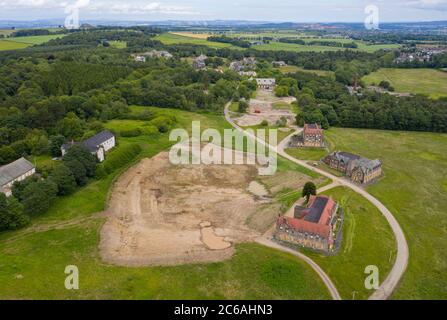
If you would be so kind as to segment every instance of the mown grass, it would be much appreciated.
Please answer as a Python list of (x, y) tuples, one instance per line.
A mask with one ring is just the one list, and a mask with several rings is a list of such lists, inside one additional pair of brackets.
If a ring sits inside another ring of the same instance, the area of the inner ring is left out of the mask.
[[(447, 220), (446, 216), (447, 200), (447, 135), (435, 133), (401, 132), (333, 128), (325, 133), (337, 149), (360, 154), (367, 157), (382, 159), (385, 176), (377, 183), (368, 187), (367, 190), (381, 201), (394, 215), (403, 229), (409, 245), (410, 255), (408, 267), (403, 279), (393, 297), (397, 299), (447, 299), (447, 251), (445, 247), (447, 240)], [(371, 246), (378, 245), (371, 241)]]
[[(304, 262), (292, 256), (254, 244), (238, 245), (236, 255), (230, 260), (221, 263), (186, 265), (175, 267), (153, 267), (129, 268), (106, 265), (100, 261), (98, 253), (98, 230), (101, 226), (103, 219), (95, 219), (81, 226), (32, 234), (9, 243), (0, 243), (0, 262), (2, 269), (0, 276), (1, 290), (0, 299), (180, 299), (330, 299), (326, 289), (320, 280)], [(79, 268), (80, 290), (69, 291), (64, 288), (65, 266), (75, 265)]]
[(292, 148), (284, 150), (286, 153), (298, 159), (303, 160), (309, 160), (318, 161), (325, 157), (328, 153), (327, 149), (323, 148)]
[[(59, 198), (46, 214), (34, 220), (32, 226), (27, 229), (0, 234), (0, 299), (326, 299), (330, 298), (326, 288), (316, 274), (303, 262), (295, 257), (254, 244), (237, 245), (235, 256), (230, 260), (220, 263), (187, 265), (175, 267), (153, 267), (129, 268), (106, 265), (101, 261), (98, 250), (99, 231), (105, 219), (95, 213), (105, 210), (108, 193), (115, 178), (128, 168), (126, 167), (113, 173), (104, 179), (92, 182), (71, 196)], [(192, 120), (201, 120), (203, 128), (214, 127), (222, 129), (229, 126), (220, 114), (198, 114), (172, 109), (150, 108), (154, 113), (175, 115), (179, 126), (190, 127)], [(150, 157), (166, 149), (173, 143), (168, 140), (168, 135), (164, 134), (153, 137), (142, 136), (133, 138), (119, 138), (119, 145), (138, 143), (144, 147), (141, 157)], [(80, 290), (69, 291), (64, 288), (65, 270), (66, 265), (77, 265), (80, 273)], [(293, 164), (281, 159), (280, 167), (285, 170), (299, 169)], [(143, 107), (133, 106), (132, 111), (139, 112)]]
[(411, 69), (389, 68), (383, 68), (362, 78), (365, 83), (378, 85), (382, 81), (389, 81), (392, 86), (394, 87), (397, 92), (406, 92), (416, 94), (425, 94), (435, 99), (447, 96), (447, 73), (433, 69)]
[(372, 205), (369, 201), (347, 188), (338, 187), (327, 192), (324, 194), (329, 195), (343, 207), (345, 214), (345, 220), (343, 232), (343, 239), (342, 246), (338, 254), (334, 256), (326, 256), (314, 253), (306, 252), (329, 276), (337, 288), (343, 299), (366, 299), (374, 292), (365, 288), (364, 282), (366, 277), (365, 268), (370, 265), (378, 266), (379, 270), (379, 275), (380, 281), (383, 281), (391, 269), (395, 259), (396, 249), (394, 236), (389, 225), (378, 209)]

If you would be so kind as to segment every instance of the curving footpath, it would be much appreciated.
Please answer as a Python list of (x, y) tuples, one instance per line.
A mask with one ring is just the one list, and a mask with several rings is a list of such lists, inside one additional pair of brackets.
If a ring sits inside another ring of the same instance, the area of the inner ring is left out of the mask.
[[(338, 177), (318, 168), (313, 167), (304, 161), (295, 158), (287, 154), (284, 150), (287, 143), (292, 136), (301, 131), (296, 131), (283, 140), (277, 147), (273, 146), (261, 139), (250, 133), (246, 132), (231, 119), (229, 108), (231, 103), (227, 103), (224, 110), (226, 121), (230, 123), (234, 128), (259, 142), (267, 147), (272, 151), (287, 159), (312, 171), (331, 179), (335, 183), (349, 188), (364, 197), (379, 209), (390, 225), (395, 236), (397, 247), (397, 254), (395, 263), (392, 269), (380, 286), (369, 298), (369, 300), (385, 300), (389, 298), (397, 286), (405, 271), (408, 264), (409, 254), (408, 245), (404, 233), (396, 219), (392, 214), (381, 202), (366, 191), (355, 184), (343, 178)], [(309, 258), (304, 260), (310, 264), (323, 280), (323, 276), (327, 278), (331, 285), (325, 282), (332, 294), (330, 286), (334, 286), (328, 276), (317, 266), (321, 271), (320, 273), (313, 265), (317, 265)], [(310, 263), (307, 259), (311, 261)], [(339, 296), (337, 291), (338, 298)]]

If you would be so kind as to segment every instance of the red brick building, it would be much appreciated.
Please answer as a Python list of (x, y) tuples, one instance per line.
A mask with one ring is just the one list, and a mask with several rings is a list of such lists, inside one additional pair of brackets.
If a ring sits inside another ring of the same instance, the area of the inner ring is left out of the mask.
[(291, 243), (321, 251), (330, 252), (333, 248), (338, 219), (338, 204), (332, 198), (325, 196), (311, 196), (308, 205), (305, 207), (296, 206), (294, 218), (288, 217), (280, 217), (277, 222), (276, 232), (274, 237), (278, 240)]

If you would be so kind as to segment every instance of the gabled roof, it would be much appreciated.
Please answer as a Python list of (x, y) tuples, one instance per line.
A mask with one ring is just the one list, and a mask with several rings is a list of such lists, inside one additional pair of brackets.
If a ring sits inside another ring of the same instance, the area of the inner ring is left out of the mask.
[(304, 127), (304, 134), (322, 134), (324, 130), (317, 124), (316, 123), (314, 124), (305, 124)]
[(298, 219), (287, 217), (280, 217), (278, 221), (279, 224), (282, 225), (284, 224), (293, 229), (299, 232), (305, 232), (315, 234), (320, 236), (324, 238), (329, 238), (330, 232), (330, 226), (326, 225), (318, 224), (306, 221), (302, 219)]
[(24, 158), (23, 157), (9, 164), (0, 167), (0, 186), (2, 186), (16, 179), (35, 168), (33, 164)]
[(256, 80), (258, 85), (272, 85), (276, 83), (276, 79), (272, 78), (257, 78)]
[[(114, 134), (107, 130), (105, 130), (88, 139), (83, 141), (79, 143), (86, 147), (91, 153), (96, 152), (99, 148), (99, 146), (114, 137)], [(69, 144), (65, 144), (61, 147), (65, 150), (68, 150), (73, 144)]]
[(308, 203), (307, 208), (298, 207), (295, 213), (295, 218), (282, 217), (278, 222), (280, 224), (286, 224), (290, 227), (300, 232), (305, 232), (317, 234), (323, 237), (329, 237), (331, 228), (330, 224), (332, 217), (333, 210), (336, 204), (330, 197), (324, 196), (311, 196)]

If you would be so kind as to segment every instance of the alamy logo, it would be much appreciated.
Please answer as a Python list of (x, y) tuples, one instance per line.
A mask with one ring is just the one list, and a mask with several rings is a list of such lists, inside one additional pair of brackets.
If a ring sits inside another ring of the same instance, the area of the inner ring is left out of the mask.
[(365, 28), (368, 30), (378, 30), (379, 28), (379, 8), (375, 5), (368, 5), (365, 9), (365, 14), (369, 15), (365, 18)]
[(171, 131), (169, 139), (173, 142), (179, 142), (171, 148), (169, 155), (170, 163), (176, 165), (186, 165), (190, 164), (197, 165), (203, 164), (208, 165), (259, 165), (259, 175), (275, 175), (277, 168), (277, 129), (270, 129), (268, 133), (268, 137), (265, 129), (257, 129), (259, 130), (248, 129), (243, 132), (233, 129), (225, 129), (223, 138), (219, 130), (209, 128), (201, 132), (200, 121), (192, 121), (192, 136), (184, 129), (175, 129)]
[(90, 4), (90, 0), (78, 0), (73, 4), (67, 4), (65, 7), (65, 13), (69, 15), (66, 17), (65, 22), (64, 24), (66, 29), (79, 29), (80, 25), (80, 21), (79, 12), (81, 8), (85, 8), (86, 7)]
[(67, 276), (64, 283), (66, 289), (69, 290), (78, 290), (79, 288), (79, 271), (78, 267), (73, 265), (66, 266), (65, 273)]
[(367, 290), (375, 290), (379, 289), (379, 284), (380, 286), (379, 279), (379, 268), (376, 266), (372, 265), (365, 267), (365, 274), (369, 274), (368, 275), (365, 279), (364, 285)]

